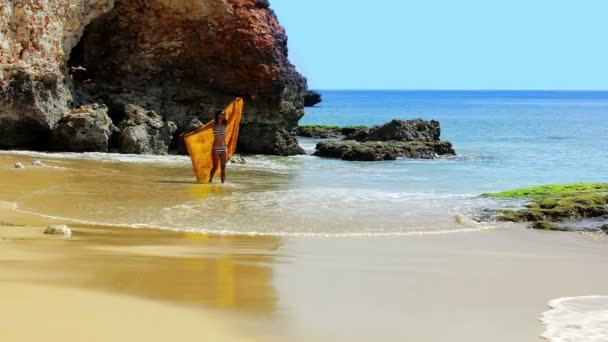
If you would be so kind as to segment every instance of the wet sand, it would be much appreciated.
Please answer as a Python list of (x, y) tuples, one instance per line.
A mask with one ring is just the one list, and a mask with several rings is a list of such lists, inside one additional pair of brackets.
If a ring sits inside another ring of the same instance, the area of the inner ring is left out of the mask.
[[(48, 168), (15, 170), (10, 166), (18, 159), (29, 165), (34, 157), (0, 155), (0, 216), (0, 296), (0, 340), (47, 341), (96, 340), (127, 340), (164, 341), (168, 340), (359, 341), (539, 341), (544, 328), (538, 320), (549, 300), (563, 296), (608, 295), (606, 265), (608, 261), (608, 241), (591, 235), (530, 230), (520, 226), (467, 232), (384, 237), (302, 237), (218, 235), (84, 224), (51, 216), (77, 217), (82, 221), (97, 221), (111, 212), (119, 222), (121, 213), (140, 208), (137, 216), (158, 210), (168, 202), (181, 200), (183, 194), (165, 192), (176, 184), (148, 180), (165, 179), (176, 173), (186, 181), (191, 176), (186, 165), (180, 167), (50, 159)], [(48, 224), (67, 224), (74, 230), (71, 239), (42, 234)], [(26, 210), (45, 212), (47, 217), (16, 211), (12, 202), (22, 203)], [(200, 187), (183, 186), (183, 191), (194, 197), (202, 195), (191, 191)], [(104, 189), (104, 183), (117, 181), (112, 189)], [(152, 193), (145, 187), (155, 183)], [(288, 216), (279, 224), (290, 224)], [(252, 174), (238, 174), (244, 179)]]
[(5, 206), (0, 208), (1, 220), (17, 224), (38, 223), (38, 227), (0, 227), (0, 297), (10, 310), (2, 310), (0, 335), (3, 340), (36, 340), (43, 335), (47, 341), (72, 340), (167, 340), (169, 335), (184, 340), (199, 338), (228, 340), (361, 341), (373, 340), (458, 341), (538, 341), (543, 329), (538, 319), (551, 298), (606, 293), (608, 252), (606, 242), (576, 234), (534, 231), (518, 227), (490, 231), (394, 238), (288, 238), (209, 235), (108, 227), (73, 226), (73, 238), (43, 235), (43, 219), (16, 213)]

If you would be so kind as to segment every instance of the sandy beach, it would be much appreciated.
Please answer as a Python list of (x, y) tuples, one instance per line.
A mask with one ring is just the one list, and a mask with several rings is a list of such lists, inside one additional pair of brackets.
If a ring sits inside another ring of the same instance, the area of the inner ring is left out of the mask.
[(558, 297), (608, 293), (605, 289), (608, 277), (602, 270), (608, 259), (605, 241), (581, 234), (534, 231), (517, 226), (489, 231), (387, 238), (288, 238), (237, 236), (219, 236), (140, 229), (74, 225), (72, 238), (43, 235), (44, 227), (54, 221), (19, 213), (4, 205), (0, 211), (2, 221), (25, 226), (4, 226), (0, 228), (0, 292), (5, 309), (0, 316), (2, 340), (29, 341), (44, 336), (47, 341), (86, 340), (135, 340), (162, 341), (177, 336), (182, 340), (254, 340), (333, 341), (337, 340), (494, 341), (538, 341), (544, 328), (538, 320), (550, 300)]
[(608, 31), (607, 1), (383, 1), (367, 3), (340, 1), (204, 0), (0, 0), (0, 342), (162, 341), (411, 342), (608, 342), (608, 71), (603, 33)]

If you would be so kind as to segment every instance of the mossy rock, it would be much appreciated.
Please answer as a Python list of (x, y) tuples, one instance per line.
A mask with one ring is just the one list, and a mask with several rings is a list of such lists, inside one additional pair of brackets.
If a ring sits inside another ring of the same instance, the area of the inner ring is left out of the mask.
[(556, 224), (552, 222), (542, 221), (536, 221), (538, 222), (534, 222), (531, 227), (535, 229), (546, 230), (558, 230), (558, 229)]
[(545, 198), (553, 196), (569, 196), (587, 194), (592, 194), (604, 192), (608, 193), (608, 183), (572, 183), (570, 184), (553, 184), (524, 188), (518, 189), (496, 193), (488, 193), (480, 195), (483, 197), (506, 198)]
[(336, 138), (342, 135), (341, 129), (339, 126), (319, 125), (308, 125), (304, 126), (300, 126), (297, 131), (299, 136), (315, 138)]
[(491, 194), (484, 194), (483, 197), (510, 198), (529, 198), (530, 200), (522, 210), (498, 210), (497, 220), (515, 222), (532, 222), (532, 228), (557, 230), (555, 223), (579, 220), (586, 218), (595, 218), (608, 216), (608, 183), (574, 183), (576, 184), (548, 185), (514, 190)]

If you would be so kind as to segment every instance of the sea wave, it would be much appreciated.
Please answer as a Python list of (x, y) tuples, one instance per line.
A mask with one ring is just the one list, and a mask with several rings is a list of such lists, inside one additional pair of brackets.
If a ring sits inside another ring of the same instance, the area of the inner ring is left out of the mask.
[(433, 230), (416, 230), (384, 232), (325, 232), (303, 231), (264, 231), (248, 229), (239, 230), (229, 229), (209, 229), (201, 227), (185, 227), (167, 226), (145, 223), (114, 223), (93, 221), (45, 214), (27, 210), (21, 209), (16, 203), (0, 201), (0, 204), (20, 213), (78, 225), (91, 226), (101, 226), (130, 229), (152, 229), (179, 232), (195, 233), (208, 235), (263, 236), (289, 237), (298, 238), (310, 237), (325, 238), (359, 238), (368, 237), (372, 238), (391, 237), (428, 236), (462, 233), (469, 233), (490, 230), (498, 228), (497, 225), (482, 224), (475, 222), (456, 228)]
[(565, 297), (552, 300), (548, 304), (551, 309), (542, 314), (541, 321), (546, 325), (546, 329), (542, 337), (552, 342), (597, 342), (608, 341), (608, 296), (582, 296), (578, 297)]
[(23, 151), (14, 151), (0, 151), (0, 154), (11, 155), (20, 155), (44, 159), (84, 160), (88, 160), (106, 162), (142, 163), (173, 164), (182, 164), (186, 165), (190, 163), (190, 159), (186, 156), (170, 155), (160, 155), (126, 154), (115, 153), (93, 152), (85, 152), (81, 153), (69, 152), (59, 152), (55, 153), (51, 152)]

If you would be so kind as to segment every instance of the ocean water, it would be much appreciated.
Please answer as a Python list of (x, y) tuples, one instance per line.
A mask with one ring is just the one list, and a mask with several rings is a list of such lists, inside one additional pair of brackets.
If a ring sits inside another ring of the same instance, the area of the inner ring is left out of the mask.
[[(281, 235), (356, 236), (430, 234), (497, 228), (496, 224), (478, 224), (466, 218), (474, 208), (503, 205), (500, 201), (478, 198), (481, 193), (546, 183), (599, 181), (608, 182), (608, 92), (418, 91), (322, 91), (324, 102), (307, 110), (300, 124), (367, 125), (381, 124), (392, 119), (435, 119), (441, 122), (442, 138), (453, 143), (458, 156), (432, 160), (402, 160), (370, 163), (323, 159), (308, 155), (288, 157), (248, 156), (246, 165), (229, 165), (227, 185), (194, 184), (189, 159), (181, 156), (141, 156), (91, 153), (87, 154), (18, 152), (24, 157), (41, 159), (51, 166), (44, 171), (27, 168), (19, 189), (11, 177), (0, 177), (0, 200), (15, 203), (19, 210), (83, 222), (207, 232)], [(315, 139), (301, 139), (302, 146), (310, 153), (314, 152)], [(3, 172), (17, 172), (6, 167)]]

